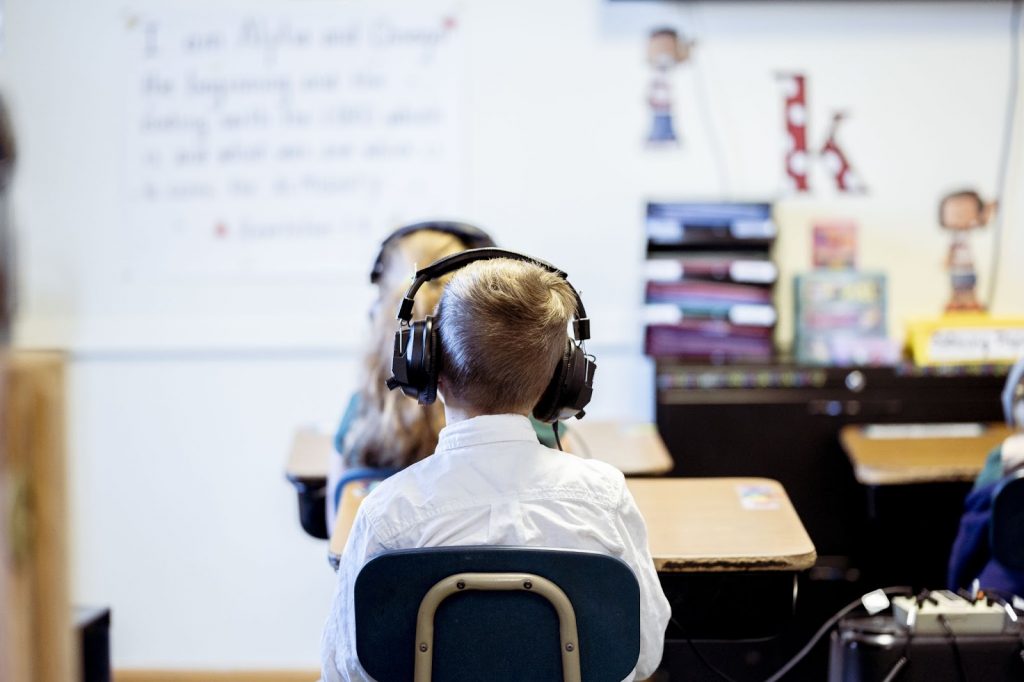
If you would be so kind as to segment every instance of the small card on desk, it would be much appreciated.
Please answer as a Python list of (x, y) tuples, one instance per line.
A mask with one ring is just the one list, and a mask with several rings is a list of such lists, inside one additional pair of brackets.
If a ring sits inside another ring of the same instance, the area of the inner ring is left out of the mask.
[(778, 490), (770, 486), (762, 485), (739, 485), (736, 487), (739, 498), (741, 507), (746, 510), (776, 510), (781, 508), (781, 498)]

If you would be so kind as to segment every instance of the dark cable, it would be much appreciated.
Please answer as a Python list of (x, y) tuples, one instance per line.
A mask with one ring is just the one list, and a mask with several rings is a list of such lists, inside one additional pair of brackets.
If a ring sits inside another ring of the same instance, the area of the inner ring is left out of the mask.
[(893, 682), (897, 677), (904, 667), (908, 664), (909, 660), (905, 655), (901, 655), (897, 661), (894, 664), (882, 682)]
[[(709, 140), (716, 171), (718, 178), (719, 192), (728, 197), (731, 193), (730, 173), (728, 165), (728, 156), (722, 144), (722, 140), (716, 121), (722, 116), (716, 116), (712, 114), (705, 71), (701, 61), (702, 57), (697, 57), (696, 42), (691, 49), (690, 60), (692, 64), (699, 112)], [(700, 34), (703, 28), (703, 18), (698, 18), (692, 3), (687, 3), (690, 24), (696, 28), (692, 29)], [(702, 48), (700, 53), (705, 54), (706, 50)]]
[(900, 655), (888, 672), (882, 682), (892, 682), (898, 677), (900, 673), (910, 662), (910, 647), (913, 639), (914, 633), (912, 629), (906, 627), (906, 638)]
[(720, 191), (727, 197), (731, 195), (731, 191), (726, 156), (715, 120), (710, 110), (710, 104), (708, 94), (708, 90), (703, 71), (697, 59), (691, 56), (691, 60), (694, 64), (693, 68), (698, 94), (697, 98), (700, 112), (710, 140), (717, 173)]
[(556, 420), (552, 425), (553, 435), (554, 433), (554, 439), (558, 450), (562, 451), (563, 449), (560, 440), (558, 428), (559, 424)]
[(987, 308), (991, 309), (994, 302), (1000, 262), (1003, 216), (1006, 210), (1004, 199), (1006, 195), (1006, 186), (1011, 146), (1013, 141), (1018, 96), (1020, 36), (1021, 0), (1012, 0), (1010, 25), (1011, 47), (1010, 77), (1008, 89), (1003, 131), (1003, 142), (1001, 146), (996, 186), (997, 198), (993, 229), (993, 240), (991, 264), (986, 302)]
[[(700, 662), (710, 671), (722, 680), (726, 682), (736, 682), (735, 680), (723, 672), (711, 663), (699, 650), (691, 639), (687, 639), (686, 641)], [(671, 620), (679, 627), (679, 625), (673, 617)]]
[(945, 614), (939, 612), (938, 620), (944, 631), (946, 637), (950, 644), (957, 667), (960, 681), (967, 682), (967, 676), (959, 647), (955, 635), (946, 618)]
[[(806, 645), (774, 674), (765, 681), (768, 682), (777, 682), (802, 660), (814, 647), (818, 642), (838, 621), (861, 605), (861, 597), (840, 609), (840, 610), (821, 626)], [(887, 595), (894, 594), (907, 594), (912, 592), (906, 587), (888, 587), (880, 590)]]

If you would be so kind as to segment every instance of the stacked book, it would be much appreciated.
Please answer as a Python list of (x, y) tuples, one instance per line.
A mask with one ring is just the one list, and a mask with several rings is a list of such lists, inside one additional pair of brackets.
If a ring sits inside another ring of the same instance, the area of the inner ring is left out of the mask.
[(774, 330), (777, 318), (771, 292), (779, 274), (769, 255), (776, 236), (776, 227), (771, 216), (771, 205), (766, 203), (648, 203), (646, 219), (647, 249), (645, 307), (646, 318), (645, 353), (655, 357), (669, 357), (697, 361), (767, 361), (774, 357)]

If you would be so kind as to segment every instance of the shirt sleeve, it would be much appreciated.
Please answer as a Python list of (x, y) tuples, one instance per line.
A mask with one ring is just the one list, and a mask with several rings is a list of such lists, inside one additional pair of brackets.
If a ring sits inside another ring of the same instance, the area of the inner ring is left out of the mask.
[(662, 658), (665, 634), (671, 613), (671, 607), (661, 587), (649, 548), (646, 524), (628, 488), (624, 484), (616, 518), (616, 523), (624, 544), (624, 555), (622, 559), (630, 566), (637, 578), (640, 590), (640, 652), (635, 673), (638, 680), (650, 677), (656, 670)]
[(359, 508), (353, 526), (341, 557), (335, 594), (322, 637), (321, 650), (322, 682), (373, 681), (358, 662), (355, 635), (354, 600), (354, 586), (356, 577), (363, 566), (369, 559), (384, 551), (364, 513), (363, 508)]
[(958, 531), (951, 550), (947, 577), (948, 589), (969, 588), (973, 580), (979, 577), (991, 558), (991, 549), (989, 545), (989, 523), (991, 516), (991, 506), (992, 494), (996, 484), (991, 483), (984, 487), (973, 491), (967, 497), (964, 504), (964, 512), (961, 518)]

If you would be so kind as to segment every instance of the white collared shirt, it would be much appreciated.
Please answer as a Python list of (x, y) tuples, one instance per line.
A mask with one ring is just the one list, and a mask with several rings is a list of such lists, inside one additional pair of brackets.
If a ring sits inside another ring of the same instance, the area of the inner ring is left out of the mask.
[(356, 575), (368, 560), (386, 551), (419, 547), (485, 545), (545, 547), (596, 551), (620, 558), (631, 568), (639, 581), (641, 601), (641, 654), (634, 675), (643, 679), (653, 673), (660, 661), (671, 608), (661, 589), (648, 546), (646, 526), (620, 472), (606, 463), (570, 456), (539, 444), (534, 429), (526, 416), (508, 414), (481, 416), (451, 424), (441, 431), (436, 453), (387, 479), (363, 500), (342, 555), (335, 598), (322, 639), (322, 673), (324, 682), (371, 679), (359, 664), (356, 653), (353, 592)]

